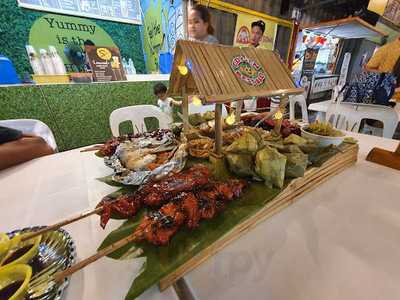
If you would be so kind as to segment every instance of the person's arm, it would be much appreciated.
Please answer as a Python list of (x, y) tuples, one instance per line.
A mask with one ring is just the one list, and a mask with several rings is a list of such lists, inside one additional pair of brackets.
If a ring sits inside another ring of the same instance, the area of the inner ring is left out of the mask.
[(2, 170), (10, 167), (36, 158), (54, 153), (53, 149), (40, 137), (34, 136), (25, 136), (20, 139), (2, 144), (0, 146), (0, 170)]
[(386, 46), (383, 46), (376, 51), (369, 61), (365, 67), (366, 72), (367, 71), (374, 72), (378, 72), (380, 65), (386, 54), (387, 48)]
[(171, 103), (175, 106), (181, 106), (182, 105), (182, 101), (174, 100), (172, 100)]
[(170, 101), (171, 105), (176, 106), (181, 106), (182, 105), (182, 101), (179, 101), (172, 98), (170, 98)]

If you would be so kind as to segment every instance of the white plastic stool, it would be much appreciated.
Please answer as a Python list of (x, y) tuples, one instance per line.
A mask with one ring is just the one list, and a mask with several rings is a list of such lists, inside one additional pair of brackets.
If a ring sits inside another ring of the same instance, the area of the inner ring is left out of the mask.
[(53, 150), (57, 152), (57, 146), (56, 141), (52, 132), (50, 128), (43, 122), (39, 120), (33, 119), (12, 119), (8, 120), (0, 120), (0, 126), (8, 127), (11, 128), (22, 131), (25, 134), (31, 134), (42, 137)]
[(119, 126), (122, 122), (129, 121), (131, 122), (134, 130), (142, 130), (147, 131), (144, 119), (153, 117), (159, 120), (159, 128), (164, 129), (169, 128), (169, 124), (171, 124), (173, 120), (169, 115), (161, 111), (157, 106), (151, 105), (138, 105), (134, 106), (130, 106), (117, 109), (112, 112), (109, 119), (112, 135), (116, 137), (120, 135)]

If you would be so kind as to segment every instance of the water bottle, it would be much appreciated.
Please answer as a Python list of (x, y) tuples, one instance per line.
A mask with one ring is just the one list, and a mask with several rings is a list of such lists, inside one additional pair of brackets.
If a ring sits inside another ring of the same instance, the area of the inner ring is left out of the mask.
[(124, 56), (122, 59), (123, 70), (124, 69), (126, 75), (130, 75), (131, 73), (130, 68), (129, 70), (129, 66)]
[(54, 75), (56, 74), (54, 65), (52, 60), (45, 49), (40, 49), (39, 51), (40, 55), (40, 59), (42, 63), (44, 70), (45, 74), (48, 75)]
[(30, 64), (32, 68), (34, 74), (39, 75), (41, 75), (45, 74), (43, 66), (33, 46), (29, 45), (26, 45), (26, 50), (29, 58)]
[(55, 70), (55, 74), (62, 75), (67, 74), (65, 66), (61, 58), (58, 53), (56, 48), (53, 46), (49, 46), (49, 56), (51, 59)]
[(128, 63), (130, 67), (131, 71), (131, 74), (136, 74), (136, 70), (132, 59), (130, 58), (129, 57)]

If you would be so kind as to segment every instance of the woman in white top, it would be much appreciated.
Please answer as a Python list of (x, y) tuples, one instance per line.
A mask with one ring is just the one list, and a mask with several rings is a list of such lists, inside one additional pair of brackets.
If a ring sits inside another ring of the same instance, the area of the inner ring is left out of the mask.
[(190, 40), (204, 42), (214, 44), (218, 44), (217, 38), (213, 36), (214, 32), (214, 29), (211, 24), (211, 16), (207, 8), (203, 6), (199, 5), (194, 5), (190, 10), (188, 17), (188, 31)]

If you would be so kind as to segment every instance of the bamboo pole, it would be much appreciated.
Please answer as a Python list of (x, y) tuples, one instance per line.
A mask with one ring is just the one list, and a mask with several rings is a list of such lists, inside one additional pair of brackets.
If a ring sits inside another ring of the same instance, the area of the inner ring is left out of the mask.
[(222, 119), (222, 104), (218, 103), (220, 104), (216, 104), (215, 109), (215, 148), (216, 154), (221, 155), (222, 153), (223, 136)]
[(238, 100), (236, 103), (235, 119), (235, 123), (236, 123), (240, 122), (241, 118), (241, 114), (244, 104), (244, 100)]
[(274, 130), (277, 135), (279, 135), (281, 130), (281, 127), (283, 119), (283, 114), (284, 116), (286, 106), (289, 100), (289, 96), (285, 95), (283, 96), (282, 96), (280, 101), (279, 110), (282, 114), (282, 115), (278, 120), (277, 118)]
[(184, 131), (185, 134), (188, 133), (189, 129), (190, 129), (189, 122), (189, 105), (188, 100), (189, 102), (188, 96), (186, 92), (186, 88), (184, 85), (182, 88), (183, 97), (182, 108), (183, 119)]

